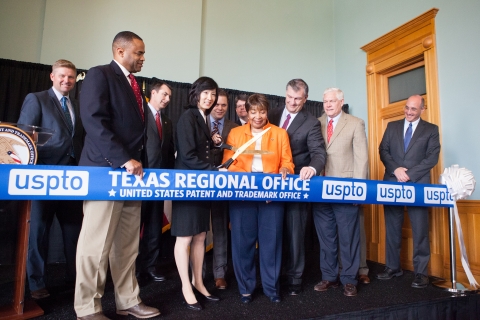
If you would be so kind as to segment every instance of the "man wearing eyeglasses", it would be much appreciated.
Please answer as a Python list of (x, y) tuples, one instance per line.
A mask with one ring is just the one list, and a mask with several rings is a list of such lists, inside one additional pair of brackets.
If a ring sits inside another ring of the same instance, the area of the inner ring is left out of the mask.
[(248, 121), (248, 116), (247, 112), (245, 108), (245, 104), (248, 97), (246, 94), (240, 94), (235, 97), (236, 112), (238, 119), (234, 122), (240, 126), (246, 124)]

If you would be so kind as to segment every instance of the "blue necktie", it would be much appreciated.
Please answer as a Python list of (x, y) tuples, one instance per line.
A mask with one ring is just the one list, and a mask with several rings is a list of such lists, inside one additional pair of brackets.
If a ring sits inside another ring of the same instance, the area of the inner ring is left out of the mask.
[(412, 123), (410, 123), (405, 133), (404, 142), (404, 151), (406, 152), (407, 149), (412, 137)]
[[(61, 98), (61, 104), (66, 120), (68, 126), (70, 131), (72, 132), (72, 137), (73, 135), (73, 124), (72, 120), (67, 104), (67, 99), (65, 96)], [(74, 150), (72, 144), (71, 151), (71, 157), (74, 158), (75, 158)]]
[(67, 99), (65, 96), (61, 98), (61, 104), (65, 117), (66, 121), (70, 131), (73, 131), (73, 124), (69, 110), (67, 104)]

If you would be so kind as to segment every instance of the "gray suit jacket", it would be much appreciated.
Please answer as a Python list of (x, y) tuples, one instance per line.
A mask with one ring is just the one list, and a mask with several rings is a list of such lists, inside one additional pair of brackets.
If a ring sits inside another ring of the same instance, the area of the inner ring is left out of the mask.
[(37, 147), (38, 153), (37, 164), (56, 165), (64, 165), (69, 164), (73, 145), (75, 157), (77, 164), (82, 151), (84, 136), (84, 131), (79, 111), (78, 103), (70, 96), (70, 100), (75, 114), (74, 133), (68, 127), (64, 113), (60, 103), (52, 88), (48, 90), (29, 94), (25, 98), (17, 123), (23, 124), (33, 125), (55, 130), (51, 138), (45, 145)]
[[(325, 169), (325, 176), (329, 176), (345, 178), (367, 179), (368, 173), (368, 148), (364, 120), (342, 112), (338, 122), (335, 127), (330, 143), (327, 142), (327, 161)], [(319, 119), (322, 126), (322, 134), (326, 142), (327, 140), (327, 115), (323, 114)]]
[[(222, 135), (222, 141), (226, 143), (228, 135), (229, 134), (231, 129), (239, 126), (238, 124), (234, 122), (227, 119), (225, 119), (224, 122), (224, 128), (223, 126), (221, 137)], [(214, 159), (214, 164), (218, 167), (221, 163), (222, 165), (223, 155), (223, 149), (217, 148), (213, 148), (212, 151)], [(211, 119), (209, 114), (207, 117), (207, 125), (210, 131), (212, 130), (211, 127)]]
[(147, 132), (146, 151), (148, 164), (148, 168), (152, 168), (173, 169), (175, 163), (173, 129), (171, 120), (164, 114), (161, 115), (162, 129), (162, 139), (160, 139), (154, 117), (151, 112), (150, 107), (145, 110), (150, 113), (147, 119)]
[(410, 182), (425, 183), (430, 183), (430, 170), (437, 164), (439, 156), (440, 150), (439, 131), (437, 126), (421, 119), (415, 130), (406, 152), (404, 150), (404, 119), (388, 123), (387, 127), (379, 147), (380, 157), (385, 167), (384, 181), (398, 181), (393, 173), (398, 167), (403, 167), (408, 169), (406, 173), (411, 178)]
[[(295, 174), (298, 174), (303, 167), (308, 166), (314, 167), (318, 176), (324, 168), (326, 160), (326, 156), (324, 138), (322, 137), (320, 124), (315, 117), (303, 108), (296, 116), (288, 128), (287, 132), (290, 140), (290, 144), (295, 168)], [(284, 108), (276, 108), (269, 110), (268, 115), (269, 122), (280, 127), (283, 125), (280, 122)]]

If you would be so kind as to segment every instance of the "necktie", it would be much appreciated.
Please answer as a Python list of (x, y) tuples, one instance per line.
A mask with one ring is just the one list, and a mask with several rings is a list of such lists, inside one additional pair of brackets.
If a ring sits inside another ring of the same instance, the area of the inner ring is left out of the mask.
[[(72, 138), (74, 133), (73, 130), (73, 123), (67, 104), (67, 97), (63, 96), (61, 99), (61, 106), (63, 110), (66, 121), (70, 131), (72, 132)], [(73, 145), (72, 143), (71, 150), (71, 157), (74, 158), (75, 158), (74, 149), (73, 150)]]
[(65, 96), (61, 98), (61, 106), (63, 110), (66, 121), (70, 131), (73, 131), (73, 122), (71, 117), (70, 112), (67, 105), (67, 99)]
[(140, 89), (136, 80), (132, 73), (128, 75), (128, 76), (131, 82), (131, 85), (138, 104), (139, 110), (142, 117), (142, 120), (144, 120), (143, 103), (142, 97), (141, 94)]
[(158, 134), (161, 141), (162, 139), (162, 135), (163, 135), (161, 122), (160, 120), (160, 116), (158, 111), (155, 116), (155, 120), (158, 132)]
[(330, 143), (331, 136), (333, 135), (333, 119), (330, 119), (330, 120), (327, 127), (327, 142)]
[(405, 133), (404, 142), (404, 151), (406, 152), (407, 149), (412, 137), (412, 123), (410, 123)]
[(215, 135), (215, 134), (219, 133), (219, 124), (218, 120), (217, 120), (213, 122), (213, 129), (211, 133), (211, 136)]
[(283, 122), (282, 129), (285, 129), (286, 130), (289, 124), (290, 118), (291, 118), (290, 114), (287, 114), (287, 116), (284, 123)]

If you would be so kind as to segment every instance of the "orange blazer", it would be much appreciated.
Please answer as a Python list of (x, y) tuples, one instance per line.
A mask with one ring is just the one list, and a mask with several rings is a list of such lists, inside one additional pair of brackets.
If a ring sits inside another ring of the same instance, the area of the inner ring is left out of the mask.
[[(286, 130), (280, 128), (267, 122), (263, 129), (270, 127), (272, 128), (262, 136), (261, 149), (274, 152), (271, 154), (261, 154), (263, 169), (263, 173), (279, 173), (279, 169), (283, 167), (287, 168), (292, 175), (294, 172), (294, 166), (290, 146), (289, 138)], [(237, 148), (241, 146), (253, 137), (251, 133), (251, 127), (249, 123), (232, 129), (227, 138), (227, 144), (231, 145)], [(228, 169), (229, 171), (240, 172), (251, 172), (253, 158), (254, 154), (240, 154)], [(234, 152), (226, 149), (224, 152), (223, 163), (233, 156)], [(246, 149), (255, 150), (255, 142)]]

